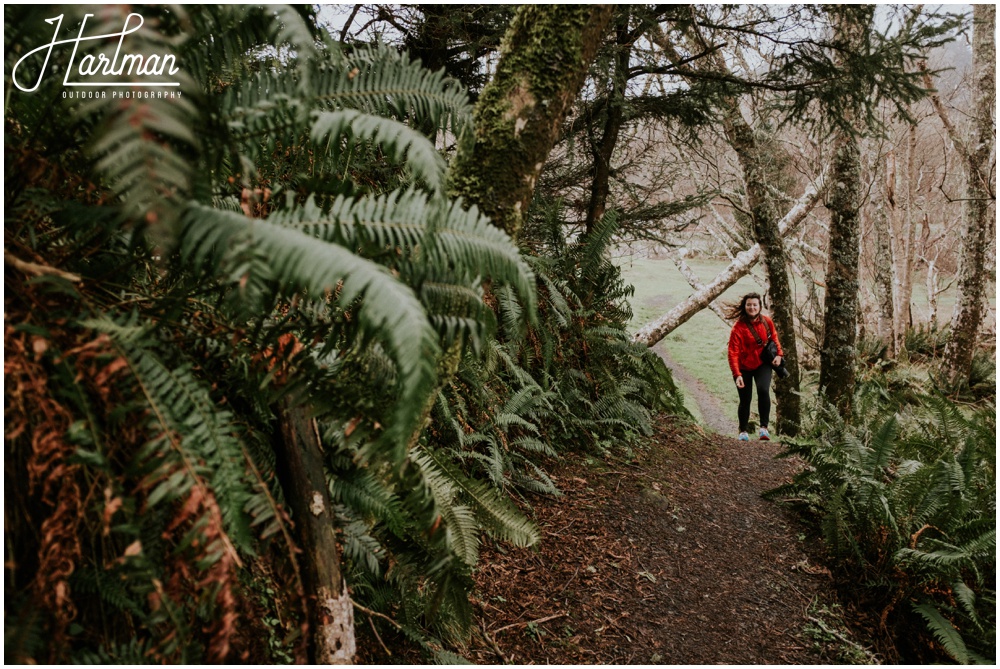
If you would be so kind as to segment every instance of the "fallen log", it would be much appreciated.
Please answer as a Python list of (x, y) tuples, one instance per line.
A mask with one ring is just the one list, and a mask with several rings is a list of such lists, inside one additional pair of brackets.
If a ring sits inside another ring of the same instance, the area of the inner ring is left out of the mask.
[[(743, 276), (747, 274), (763, 255), (758, 243), (750, 248), (737, 254), (733, 262), (710, 283), (694, 293), (661, 317), (641, 327), (634, 335), (633, 340), (651, 348), (674, 330), (707, 306)], [(803, 194), (792, 208), (779, 223), (780, 234), (784, 237), (798, 228), (819, 200), (826, 186), (827, 168), (824, 168), (818, 178), (808, 186)]]

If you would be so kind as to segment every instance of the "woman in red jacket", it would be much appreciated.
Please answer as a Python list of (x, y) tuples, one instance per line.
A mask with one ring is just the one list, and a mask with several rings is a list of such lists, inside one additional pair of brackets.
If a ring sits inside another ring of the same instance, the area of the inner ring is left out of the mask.
[[(762, 300), (758, 293), (750, 293), (742, 297), (738, 305), (733, 305), (727, 315), (736, 321), (731, 331), (728, 347), (728, 359), (739, 394), (738, 416), (739, 420), (739, 440), (749, 441), (748, 426), (754, 383), (757, 387), (760, 423), (759, 436), (760, 440), (770, 440), (768, 426), (770, 411), (770, 398), (769, 391), (773, 368), (781, 365), (783, 354), (773, 322), (770, 318), (761, 314)], [(763, 364), (760, 354), (769, 337), (776, 343), (778, 354), (770, 364)]]

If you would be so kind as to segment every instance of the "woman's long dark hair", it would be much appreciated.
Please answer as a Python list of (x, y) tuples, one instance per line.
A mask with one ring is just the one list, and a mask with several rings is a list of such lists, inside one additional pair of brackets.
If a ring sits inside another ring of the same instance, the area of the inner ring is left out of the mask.
[(733, 303), (725, 304), (726, 308), (724, 312), (727, 318), (732, 321), (742, 320), (748, 322), (750, 319), (746, 312), (746, 302), (750, 299), (757, 299), (760, 304), (762, 311), (764, 307), (764, 301), (760, 294), (752, 292), (743, 296), (738, 303)]

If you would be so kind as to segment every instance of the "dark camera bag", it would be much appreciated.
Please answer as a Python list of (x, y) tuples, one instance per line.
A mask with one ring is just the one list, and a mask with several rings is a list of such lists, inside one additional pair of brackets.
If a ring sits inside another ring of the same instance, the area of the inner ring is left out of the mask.
[(765, 328), (767, 331), (767, 340), (766, 344), (761, 340), (753, 325), (749, 324), (749, 328), (757, 344), (762, 346), (760, 357), (763, 364), (771, 364), (778, 354), (777, 345), (775, 341), (771, 338), (771, 331), (765, 320)]

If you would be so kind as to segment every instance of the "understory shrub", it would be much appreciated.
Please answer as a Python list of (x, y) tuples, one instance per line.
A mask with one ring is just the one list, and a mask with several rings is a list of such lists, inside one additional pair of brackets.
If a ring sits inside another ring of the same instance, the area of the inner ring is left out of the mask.
[[(898, 641), (909, 661), (923, 661), (946, 656), (963, 663), (980, 662), (993, 663), (996, 653), (996, 483), (995, 474), (996, 414), (994, 405), (969, 411), (940, 396), (923, 395), (903, 403), (887, 401), (882, 391), (870, 385), (859, 396), (854, 424), (847, 424), (832, 410), (820, 407), (809, 435), (787, 440), (782, 455), (803, 458), (807, 467), (789, 484), (767, 492), (768, 498), (794, 498), (814, 521), (841, 577), (867, 602), (903, 631)], [(924, 634), (912, 635), (913, 624), (924, 628)]]
[(968, 379), (960, 379), (952, 385), (938, 372), (931, 372), (931, 382), (938, 391), (946, 394), (956, 400), (966, 402), (977, 403), (996, 399), (996, 358), (995, 351), (980, 349), (974, 352)]
[[(539, 532), (509, 498), (516, 491), (556, 492), (541, 460), (577, 448), (612, 450), (649, 431), (652, 411), (682, 405), (662, 360), (627, 337), (627, 288), (606, 257), (614, 227), (613, 217), (584, 245), (554, 242), (535, 257), (479, 213), (447, 195), (448, 163), (425, 132), (464, 136), (473, 118), (463, 86), (387, 47), (341, 49), (303, 9), (211, 6), (187, 13), (166, 7), (146, 8), (147, 26), (128, 38), (142, 54), (169, 53), (185, 64), (179, 97), (138, 98), (50, 113), (62, 87), (49, 75), (33, 95), (11, 94), (5, 116), (5, 502), (6, 565), (5, 656), (15, 662), (200, 662), (306, 660), (308, 594), (282, 447), (281, 417), (299, 410), (315, 427), (350, 595), (376, 636), (406, 640), (422, 659), (456, 660), (443, 646), (466, 638), (471, 614), (468, 597), (482, 536), (528, 547)], [(25, 6), (5, 12), (7, 67), (44, 39), (49, 10)], [(88, 26), (98, 34), (120, 29), (127, 11), (111, 8)], [(78, 57), (108, 57), (114, 44), (88, 39)], [(65, 21), (79, 23), (85, 8), (67, 9)]]
[(948, 326), (941, 327), (921, 323), (913, 327), (906, 328), (903, 345), (910, 356), (918, 360), (934, 359), (939, 357), (943, 352), (951, 331)]

